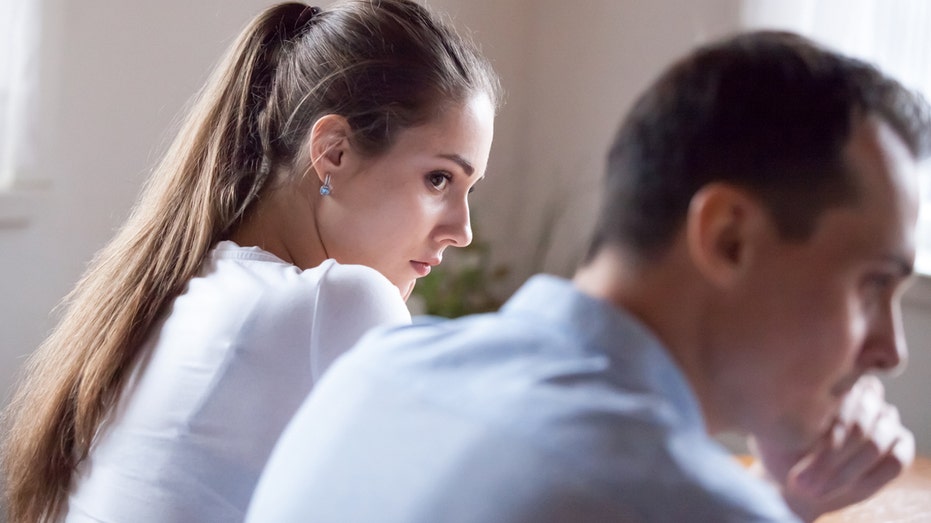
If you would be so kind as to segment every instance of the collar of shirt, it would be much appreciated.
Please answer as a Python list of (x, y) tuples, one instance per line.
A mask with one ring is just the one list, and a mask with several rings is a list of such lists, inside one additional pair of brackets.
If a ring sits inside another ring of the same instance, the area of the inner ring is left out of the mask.
[(596, 351), (606, 356), (612, 362), (606, 372), (613, 375), (629, 389), (655, 393), (671, 402), (677, 412), (671, 414), (694, 429), (706, 431), (699, 404), (690, 385), (674, 360), (653, 332), (637, 318), (625, 310), (581, 292), (569, 280), (549, 275), (535, 275), (500, 310), (506, 316), (531, 318), (534, 323), (557, 329), (578, 342), (572, 345), (582, 351)]

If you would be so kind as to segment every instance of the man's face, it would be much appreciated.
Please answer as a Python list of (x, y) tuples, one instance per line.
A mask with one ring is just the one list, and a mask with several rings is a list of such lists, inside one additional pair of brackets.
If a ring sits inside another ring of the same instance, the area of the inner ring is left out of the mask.
[(857, 123), (844, 152), (848, 166), (859, 180), (861, 198), (854, 204), (824, 211), (810, 239), (799, 243), (782, 239), (774, 232), (760, 247), (734, 304), (728, 347), (713, 364), (721, 395), (717, 400), (728, 403), (738, 428), (781, 442), (786, 448), (805, 449), (830, 427), (841, 401), (860, 376), (872, 370), (892, 369), (903, 363), (906, 356), (898, 300), (912, 269), (915, 254), (914, 231), (918, 209), (916, 164), (902, 142), (886, 124), (870, 118)]

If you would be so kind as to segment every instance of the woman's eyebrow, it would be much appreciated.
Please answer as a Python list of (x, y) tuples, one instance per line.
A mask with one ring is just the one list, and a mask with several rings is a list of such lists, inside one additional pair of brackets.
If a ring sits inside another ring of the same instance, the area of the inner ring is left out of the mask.
[(458, 164), (464, 171), (467, 176), (471, 176), (474, 172), (474, 168), (471, 163), (458, 154), (440, 154), (439, 157), (445, 159), (450, 160)]

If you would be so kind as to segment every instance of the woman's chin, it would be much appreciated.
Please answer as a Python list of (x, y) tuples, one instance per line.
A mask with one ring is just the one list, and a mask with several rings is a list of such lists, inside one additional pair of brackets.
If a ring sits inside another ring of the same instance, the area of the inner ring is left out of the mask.
[(406, 302), (411, 295), (416, 283), (416, 280), (410, 280), (409, 282), (403, 283), (398, 286), (403, 300)]

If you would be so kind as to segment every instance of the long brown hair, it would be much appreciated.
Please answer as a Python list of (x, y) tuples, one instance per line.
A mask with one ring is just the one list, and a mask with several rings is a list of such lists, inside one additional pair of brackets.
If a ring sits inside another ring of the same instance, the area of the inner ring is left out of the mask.
[(400, 130), (429, 121), (443, 103), (463, 103), (471, 94), (486, 93), (497, 106), (501, 96), (497, 77), (473, 44), (411, 0), (346, 0), (324, 10), (288, 2), (264, 10), (244, 29), (196, 99), (178, 135), (148, 181), (130, 217), (108, 245), (99, 251), (74, 289), (64, 300), (62, 320), (26, 364), (24, 377), (3, 419), (6, 431), (2, 454), (10, 523), (55, 520), (63, 512), (74, 469), (88, 454), (99, 425), (117, 400), (143, 342), (155, 322), (198, 270), (209, 248), (234, 230), (266, 183), (274, 174), (307, 171), (300, 152), (314, 121), (326, 114), (343, 114), (352, 126), (354, 143), (361, 151), (375, 156), (390, 147)]

